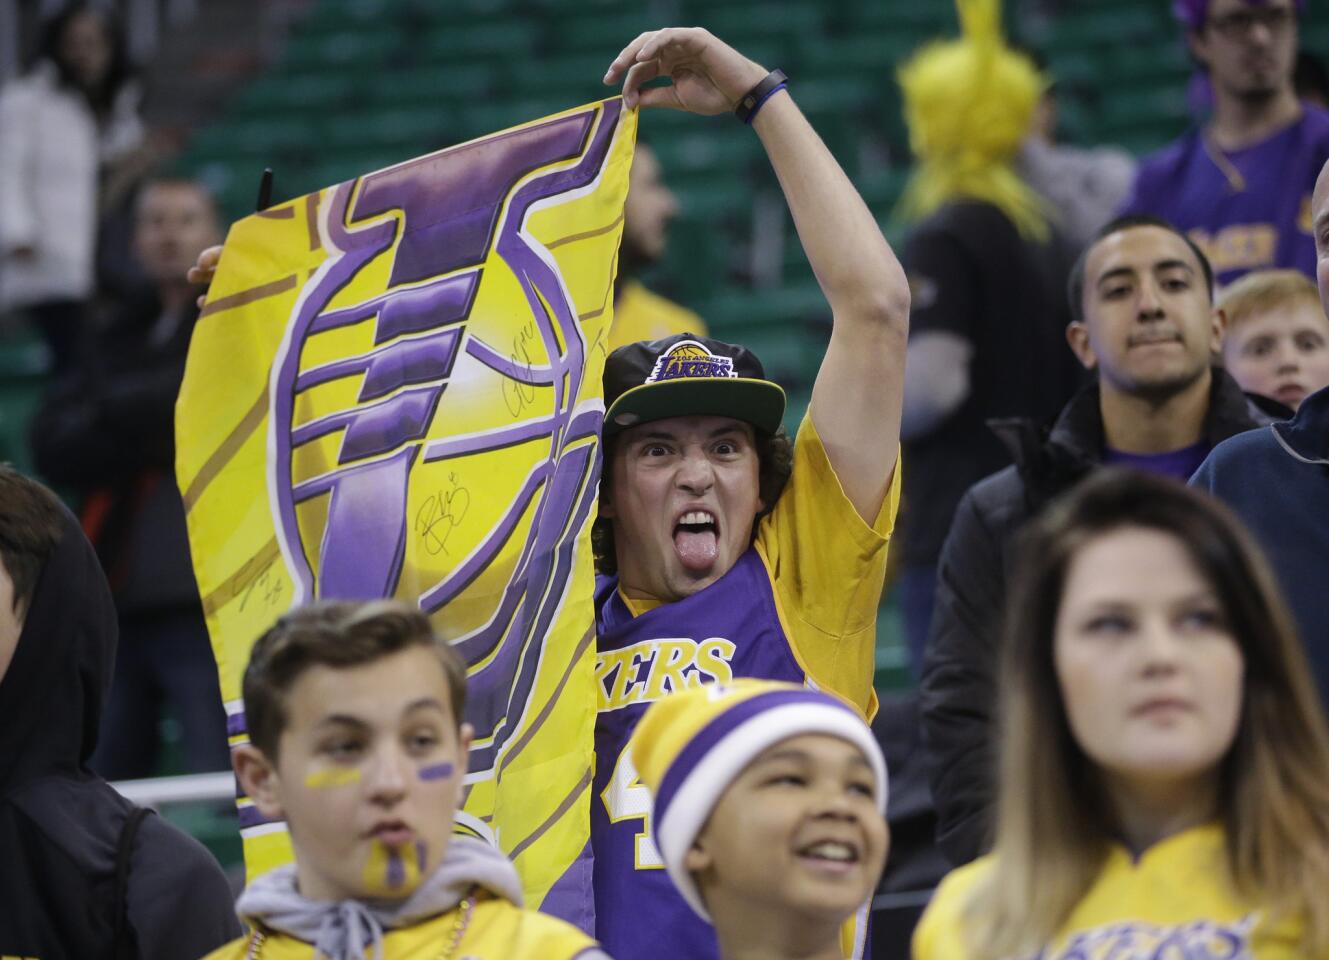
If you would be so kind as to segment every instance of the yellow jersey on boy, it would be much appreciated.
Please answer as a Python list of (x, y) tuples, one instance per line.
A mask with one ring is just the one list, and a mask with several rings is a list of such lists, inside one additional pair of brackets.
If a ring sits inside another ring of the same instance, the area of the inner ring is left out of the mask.
[[(1226, 958), (1230, 960), (1310, 960), (1299, 946), (1304, 926), (1294, 917), (1271, 922), (1267, 906), (1237, 893), (1230, 879), (1223, 828), (1211, 823), (1171, 836), (1134, 857), (1122, 846), (1113, 846), (1096, 880), (1038, 960), (1147, 960), (1154, 958)], [(963, 919), (973, 889), (995, 867), (991, 854), (948, 874), (915, 930), (913, 960), (958, 960), (972, 956)]]
[[(504, 899), (487, 896), (477, 901), (468, 913), (465, 903), (426, 921), (411, 926), (384, 931), (382, 960), (593, 960), (609, 960), (592, 939), (573, 926), (548, 915), (516, 906)], [(315, 960), (314, 945), (288, 935), (259, 931), (213, 951), (204, 960)], [(365, 956), (373, 957), (372, 947), (365, 947)]]

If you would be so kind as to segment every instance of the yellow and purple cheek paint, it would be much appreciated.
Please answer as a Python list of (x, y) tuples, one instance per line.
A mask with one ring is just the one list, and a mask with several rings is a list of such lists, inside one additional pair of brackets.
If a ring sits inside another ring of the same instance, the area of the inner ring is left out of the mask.
[(418, 770), (418, 775), (421, 780), (429, 782), (449, 779), (453, 776), (455, 768), (451, 762), (443, 762), (435, 764), (422, 766)]
[(304, 785), (309, 788), (320, 789), (328, 789), (341, 787), (359, 783), (361, 779), (361, 773), (358, 768), (350, 767), (334, 767), (309, 773), (304, 780)]

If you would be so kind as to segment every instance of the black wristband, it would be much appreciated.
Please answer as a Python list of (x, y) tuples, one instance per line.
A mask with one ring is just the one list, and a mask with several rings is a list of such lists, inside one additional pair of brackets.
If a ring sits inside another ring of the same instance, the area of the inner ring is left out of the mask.
[(766, 77), (741, 97), (735, 109), (735, 116), (745, 124), (750, 124), (756, 113), (763, 103), (780, 88), (787, 84), (788, 79), (785, 73), (778, 68), (768, 73)]

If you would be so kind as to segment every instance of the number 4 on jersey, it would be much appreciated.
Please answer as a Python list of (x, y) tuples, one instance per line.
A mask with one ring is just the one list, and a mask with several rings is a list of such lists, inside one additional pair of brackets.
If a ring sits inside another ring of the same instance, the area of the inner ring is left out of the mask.
[(652, 808), (650, 792), (639, 780), (637, 772), (629, 756), (629, 752), (626, 747), (621, 753), (608, 784), (602, 793), (602, 799), (608, 812), (611, 823), (636, 819), (642, 820), (642, 830), (636, 836), (634, 846), (635, 869), (661, 869), (665, 866), (662, 857), (652, 838), (651, 821)]

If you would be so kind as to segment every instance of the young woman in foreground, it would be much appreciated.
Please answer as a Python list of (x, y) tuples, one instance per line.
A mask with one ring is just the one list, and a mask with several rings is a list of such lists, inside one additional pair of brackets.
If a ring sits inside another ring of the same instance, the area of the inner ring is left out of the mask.
[(1001, 764), (995, 844), (992, 853), (948, 875), (919, 925), (913, 946), (917, 960), (952, 958), (1249, 957), (1258, 960), (1329, 957), (1329, 737), (1302, 652), (1266, 566), (1230, 514), (1201, 494), (1159, 478), (1106, 470), (1054, 505), (1031, 532), (1011, 596), (1003, 650)]

